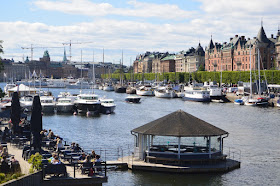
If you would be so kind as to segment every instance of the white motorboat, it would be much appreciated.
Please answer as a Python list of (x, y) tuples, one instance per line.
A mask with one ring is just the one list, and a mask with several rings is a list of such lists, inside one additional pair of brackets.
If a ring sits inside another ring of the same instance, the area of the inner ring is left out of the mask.
[(215, 102), (214, 100), (218, 100), (219, 103), (221, 99), (222, 100), (223, 100), (225, 96), (223, 93), (223, 89), (222, 87), (218, 87), (218, 85), (214, 84), (212, 83), (214, 82), (210, 82), (210, 85), (206, 85), (208, 84), (204, 83), (204, 88), (205, 86), (210, 93), (210, 97), (212, 101), (213, 100)]
[(3, 97), (5, 98), (1, 98), (0, 107), (1, 110), (4, 111), (2, 110), (6, 110), (10, 109), (11, 105), (11, 102), (12, 98), (10, 97)]
[(8, 94), (8, 90), (13, 88), (17, 86), (16, 84), (12, 83), (7, 83), (4, 87), (4, 93), (7, 94)]
[(27, 112), (31, 112), (32, 108), (33, 100), (33, 96), (29, 95), (30, 96), (25, 96), (21, 97), (19, 101), (20, 101), (20, 106)]
[(136, 89), (136, 94), (140, 96), (154, 96), (154, 89), (150, 86), (152, 85), (144, 85), (146, 86), (142, 86)]
[(155, 93), (155, 97), (162, 98), (174, 98), (176, 94), (175, 94), (174, 90), (170, 87), (160, 87), (156, 89), (155, 88), (154, 95)]
[(80, 94), (76, 96), (78, 97), (77, 98), (74, 102), (74, 104), (76, 108), (78, 113), (80, 113), (92, 115), (96, 115), (100, 113), (101, 109), (101, 103), (99, 99), (98, 95), (94, 94)]
[(69, 97), (61, 97), (57, 99), (56, 107), (57, 111), (57, 112), (64, 113), (72, 113), (73, 111), (74, 104), (74, 100)]
[(100, 99), (101, 105), (101, 112), (104, 114), (109, 114), (113, 113), (116, 107), (116, 104), (115, 104), (113, 99), (102, 99), (104, 98)]
[(103, 87), (103, 90), (106, 91), (114, 91), (114, 89), (113, 85), (109, 83), (105, 83)]
[(183, 100), (188, 101), (207, 102), (210, 102), (210, 91), (206, 90), (206, 88), (200, 87), (195, 87), (189, 86), (184, 88), (185, 94), (183, 98)]
[(55, 105), (54, 97), (52, 96), (40, 96), (40, 99), (42, 108), (42, 112), (45, 113), (53, 113), (55, 109), (56, 103)]

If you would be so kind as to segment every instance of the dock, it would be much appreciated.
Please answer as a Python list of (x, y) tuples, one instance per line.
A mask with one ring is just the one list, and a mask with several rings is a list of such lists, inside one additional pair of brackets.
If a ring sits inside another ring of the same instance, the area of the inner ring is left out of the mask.
[(143, 160), (139, 160), (135, 158), (132, 157), (134, 156), (128, 156), (120, 159), (116, 161), (107, 161), (107, 165), (110, 166), (119, 166), (126, 167), (129, 169), (134, 170), (151, 171), (162, 172), (183, 173), (219, 173), (228, 172), (235, 169), (240, 168), (240, 162), (235, 160), (230, 159), (226, 159), (225, 161), (218, 163), (212, 164), (190, 165), (186, 166), (172, 165), (161, 164), (151, 163), (144, 162)]

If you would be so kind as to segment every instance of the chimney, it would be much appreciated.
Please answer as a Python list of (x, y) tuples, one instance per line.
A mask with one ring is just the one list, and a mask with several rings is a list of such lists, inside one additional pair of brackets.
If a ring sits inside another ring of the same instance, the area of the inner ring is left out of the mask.
[(239, 35), (235, 35), (236, 39), (238, 36)]
[(233, 39), (231, 36), (230, 41)]

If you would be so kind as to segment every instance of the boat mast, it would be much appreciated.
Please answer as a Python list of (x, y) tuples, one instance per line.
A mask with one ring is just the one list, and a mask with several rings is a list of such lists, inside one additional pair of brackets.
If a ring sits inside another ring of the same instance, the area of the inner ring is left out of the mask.
[(121, 67), (121, 86), (123, 86), (123, 51), (122, 49), (122, 54)]
[(251, 44), (250, 46), (250, 97), (252, 97), (252, 77), (251, 64)]
[(261, 94), (261, 84), (260, 79), (261, 81), (260, 74), (260, 56), (259, 47), (258, 49), (258, 82), (259, 80), (258, 85), (259, 83), (258, 91), (259, 97)]
[(82, 67), (83, 69), (82, 65), (83, 67), (82, 62), (82, 49), (81, 51), (81, 75), (80, 88), (80, 90), (81, 88), (80, 93), (82, 89), (82, 79), (83, 77), (82, 74), (83, 76), (82, 71)]
[(93, 52), (93, 58), (92, 71), (92, 82), (93, 80), (92, 88), (92, 92), (94, 95), (94, 89), (95, 81), (95, 77), (94, 64), (94, 49)]

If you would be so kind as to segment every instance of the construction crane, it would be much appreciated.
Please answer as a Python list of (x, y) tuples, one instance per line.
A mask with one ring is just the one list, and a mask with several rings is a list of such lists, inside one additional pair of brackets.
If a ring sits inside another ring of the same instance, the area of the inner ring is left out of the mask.
[(30, 49), (31, 51), (31, 62), (33, 59), (33, 49), (36, 48), (64, 48), (62, 47), (33, 47), (33, 44), (31, 44), (31, 47), (20, 47), (23, 49)]
[(81, 44), (92, 43), (94, 42), (74, 42), (76, 43), (71, 42), (71, 39), (69, 43), (61, 43), (64, 45), (69, 45), (69, 61), (71, 64), (71, 59), (72, 57), (71, 52), (71, 48), (72, 44)]

